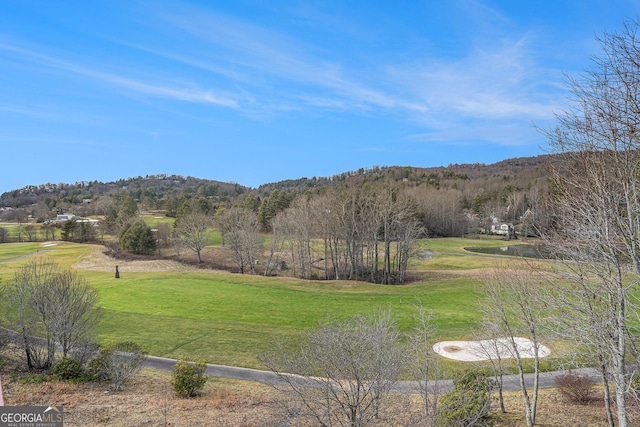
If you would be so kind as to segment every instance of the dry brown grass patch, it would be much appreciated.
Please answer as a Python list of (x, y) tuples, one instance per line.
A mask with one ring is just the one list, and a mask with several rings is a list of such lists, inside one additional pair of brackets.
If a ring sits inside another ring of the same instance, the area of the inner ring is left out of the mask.
[[(212, 378), (205, 386), (200, 397), (192, 399), (182, 399), (175, 397), (170, 387), (171, 372), (144, 369), (120, 392), (111, 392), (108, 385), (103, 383), (68, 383), (56, 382), (37, 384), (24, 384), (9, 379), (7, 375), (2, 376), (7, 405), (64, 405), (66, 425), (101, 426), (202, 426), (241, 427), (279, 425), (288, 415), (279, 402), (282, 396), (269, 386), (257, 383)], [(578, 426), (606, 427), (601, 389), (596, 389), (593, 401), (586, 405), (569, 405), (556, 389), (541, 389), (540, 394), (537, 425), (545, 427)], [(391, 406), (384, 406), (380, 426), (397, 426), (412, 425), (415, 420), (411, 415), (419, 412), (419, 400), (416, 396), (392, 395)], [(505, 393), (507, 414), (498, 413), (498, 404), (494, 394), (492, 420), (498, 427), (517, 427), (525, 425), (521, 394), (515, 391)], [(633, 408), (632, 421), (638, 422), (637, 408)], [(295, 419), (295, 425), (304, 426), (301, 419)]]
[(115, 265), (119, 266), (120, 273), (129, 272), (166, 272), (185, 271), (192, 270), (193, 267), (182, 264), (176, 261), (161, 259), (129, 260), (112, 258), (104, 253), (104, 246), (98, 245), (92, 245), (92, 252), (86, 256), (74, 265), (75, 269), (105, 272), (115, 272)]

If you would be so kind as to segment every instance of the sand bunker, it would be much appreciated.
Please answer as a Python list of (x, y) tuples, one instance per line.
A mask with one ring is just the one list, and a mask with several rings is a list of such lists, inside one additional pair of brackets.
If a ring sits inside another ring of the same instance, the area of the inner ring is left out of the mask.
[[(437, 343), (433, 346), (433, 350), (438, 354), (444, 357), (455, 360), (464, 361), (479, 361), (488, 360), (491, 358), (513, 358), (512, 351), (507, 338), (502, 338), (495, 340), (467, 341), (445, 341)], [(517, 337), (514, 339), (518, 352), (522, 358), (534, 358), (533, 343), (529, 339)], [(546, 347), (540, 344), (539, 349), (539, 357), (547, 357), (552, 352)]]

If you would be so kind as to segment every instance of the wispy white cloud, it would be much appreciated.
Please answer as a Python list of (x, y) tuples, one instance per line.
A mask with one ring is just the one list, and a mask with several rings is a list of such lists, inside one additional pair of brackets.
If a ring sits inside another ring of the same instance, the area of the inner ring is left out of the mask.
[(524, 36), (514, 41), (504, 40), (500, 44), (478, 47), (464, 57), (452, 59), (434, 58), (424, 58), (418, 63), (403, 67), (394, 67), (389, 71), (405, 89), (413, 94), (415, 103), (424, 107), (427, 113), (413, 116), (430, 131), (410, 137), (415, 141), (433, 142), (468, 143), (472, 141), (482, 141), (502, 145), (517, 145), (534, 144), (541, 139), (533, 124), (543, 125), (554, 119), (554, 112), (562, 110), (565, 94), (563, 89), (553, 84), (562, 75), (558, 71), (542, 67), (535, 61), (534, 42), (530, 36)]
[(462, 127), (454, 127), (411, 135), (406, 137), (407, 141), (434, 143), (444, 143), (463, 146), (476, 144), (478, 142), (483, 142), (505, 146), (516, 146), (536, 144), (540, 142), (540, 133), (531, 125), (490, 123), (491, 124), (472, 124)]
[[(314, 113), (328, 111), (373, 114), (390, 112), (409, 118), (435, 133), (446, 132), (462, 127), (473, 128), (490, 139), (490, 132), (494, 132), (496, 141), (504, 141), (498, 129), (507, 128), (515, 122), (522, 124), (551, 119), (558, 106), (555, 70), (543, 69), (535, 60), (535, 35), (519, 32), (477, 42), (467, 52), (456, 57), (403, 57), (369, 54), (365, 65), (343, 53), (340, 58), (325, 46), (316, 45), (310, 40), (301, 40), (282, 30), (278, 31), (208, 9), (180, 4), (170, 11), (158, 10), (151, 15), (159, 32), (158, 42), (135, 40), (118, 40), (123, 44), (168, 61), (173, 78), (166, 82), (159, 77), (135, 78), (131, 74), (106, 71), (42, 53), (40, 49), (27, 49), (16, 44), (0, 43), (0, 49), (35, 63), (99, 81), (123, 89), (132, 94), (231, 108), (254, 118), (268, 117), (293, 111)], [(509, 20), (497, 11), (481, 2), (464, 0), (460, 3), (483, 22), (495, 21), (508, 26)], [(140, 71), (138, 67), (122, 57), (116, 67)], [(481, 122), (491, 123), (491, 130), (482, 131)]]
[(95, 79), (112, 85), (131, 90), (137, 93), (154, 96), (174, 99), (182, 101), (203, 103), (226, 107), (237, 108), (238, 104), (236, 100), (218, 95), (211, 90), (205, 90), (198, 88), (193, 88), (166, 86), (149, 83), (109, 73), (103, 72), (32, 50), (17, 46), (4, 43), (0, 43), (0, 49), (18, 55), (27, 60), (52, 68)]
[[(528, 122), (551, 119), (557, 105), (555, 89), (543, 86), (555, 71), (541, 68), (535, 61), (535, 38), (530, 34), (515, 36), (507, 33), (498, 39), (491, 38), (473, 47), (465, 57), (408, 59), (403, 63), (390, 63), (383, 55), (372, 59), (368, 68), (336, 57), (318, 47), (292, 38), (282, 33), (210, 10), (181, 8), (179, 13), (168, 14), (163, 18), (171, 25), (201, 42), (209, 57), (186, 53), (177, 56), (169, 53), (165, 55), (179, 61), (223, 75), (232, 82), (242, 87), (255, 102), (254, 107), (288, 104), (287, 111), (317, 108), (339, 111), (370, 111), (379, 109), (407, 113), (415, 120), (435, 129), (459, 126), (467, 120), (524, 120)], [(480, 1), (465, 2), (471, 13), (482, 16), (481, 21), (493, 20), (505, 25), (511, 23), (504, 15)], [(281, 100), (274, 104), (273, 98)]]
[[(312, 100), (309, 105), (350, 110), (366, 110), (374, 108), (393, 109), (404, 109), (424, 111), (423, 107), (409, 100), (397, 97), (375, 83), (377, 76), (371, 76), (375, 84), (363, 84), (362, 71), (333, 57), (324, 50), (291, 38), (284, 34), (209, 10), (192, 10), (182, 9), (182, 14), (173, 13), (164, 17), (170, 24), (208, 44), (209, 58), (160, 53), (164, 56), (226, 76), (238, 84), (252, 87), (253, 93), (261, 91), (260, 85), (269, 88), (269, 94), (287, 99), (291, 102)], [(273, 86), (286, 90), (272, 94)], [(228, 67), (221, 67), (218, 61), (226, 61)], [(320, 95), (308, 95), (316, 90)], [(375, 73), (374, 69), (367, 73)]]
[(474, 52), (469, 56), (455, 61), (432, 60), (412, 70), (395, 70), (405, 82), (415, 86), (416, 96), (435, 111), (440, 111), (444, 114), (456, 113), (462, 116), (479, 119), (526, 117), (530, 119), (547, 119), (553, 116), (554, 98), (540, 90), (540, 74), (546, 71), (538, 69), (537, 65), (527, 58), (526, 37), (514, 43), (491, 50), (481, 50)]
[(34, 106), (25, 107), (27, 106), (7, 105), (0, 105), (0, 111), (7, 113), (35, 117), (35, 118), (52, 119), (59, 119), (62, 117), (60, 115), (54, 114), (50, 110), (46, 111), (36, 110), (35, 111)]

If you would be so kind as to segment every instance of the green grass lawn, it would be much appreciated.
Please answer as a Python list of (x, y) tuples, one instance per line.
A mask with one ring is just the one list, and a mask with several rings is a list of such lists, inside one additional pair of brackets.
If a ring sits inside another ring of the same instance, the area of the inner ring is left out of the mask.
[(85, 276), (99, 289), (105, 314), (99, 328), (99, 335), (102, 341), (132, 340), (142, 344), (149, 353), (161, 356), (177, 358), (187, 355), (192, 358), (202, 358), (217, 363), (255, 367), (261, 367), (255, 355), (269, 349), (274, 339), (298, 335), (322, 322), (367, 314), (376, 309), (391, 309), (404, 329), (411, 328), (414, 304), (421, 304), (431, 310), (440, 335), (450, 338), (465, 336), (477, 322), (478, 283), (468, 280), (444, 281), (397, 287), (356, 283), (334, 282), (308, 282), (292, 279), (282, 279), (220, 273), (128, 273), (117, 280), (109, 273), (89, 273)]
[(155, 214), (144, 214), (139, 216), (148, 226), (152, 228), (156, 228), (160, 224), (167, 224), (172, 227), (174, 222), (175, 222), (175, 218), (168, 217), (163, 215)]
[(33, 253), (43, 248), (41, 243), (32, 242), (30, 243), (8, 243), (0, 244), (0, 261), (7, 261)]
[(512, 262), (517, 262), (517, 259), (513, 257), (503, 257), (489, 256), (464, 250), (467, 247), (501, 247), (516, 244), (522, 244), (523, 242), (517, 240), (505, 241), (499, 238), (491, 236), (482, 236), (482, 238), (467, 239), (459, 238), (444, 238), (430, 239), (421, 243), (422, 249), (433, 254), (430, 258), (424, 258), (413, 262), (411, 266), (412, 270), (420, 272), (427, 270), (469, 270), (483, 268), (493, 268), (502, 261), (508, 260)]
[(59, 241), (55, 241), (53, 246), (46, 246), (41, 242), (6, 243), (0, 244), (0, 283), (12, 280), (15, 272), (23, 265), (31, 261), (33, 255), (44, 256), (53, 260), (61, 266), (65, 268), (70, 268), (83, 257), (91, 252), (91, 246), (70, 243)]
[(467, 247), (500, 247), (515, 244), (520, 244), (524, 242), (513, 240), (506, 241), (499, 237), (493, 236), (481, 236), (476, 238), (436, 238), (425, 241), (424, 247), (434, 252), (461, 253), (470, 253), (463, 248)]
[[(481, 320), (478, 308), (481, 301), (482, 279), (439, 271), (495, 266), (495, 259), (480, 255), (466, 256), (439, 255), (432, 259), (419, 261), (416, 267), (423, 280), (410, 285), (389, 286), (343, 281), (306, 281), (288, 278), (276, 278), (207, 271), (160, 273), (143, 273), (121, 272), (121, 279), (115, 279), (112, 272), (79, 271), (100, 293), (100, 305), (105, 312), (98, 328), (98, 340), (103, 343), (129, 340), (137, 342), (150, 354), (174, 358), (204, 359), (213, 363), (262, 368), (257, 355), (269, 349), (275, 339), (296, 337), (321, 322), (368, 314), (375, 310), (391, 309), (402, 329), (409, 330), (413, 324), (414, 307), (418, 303), (432, 312), (439, 339), (468, 339)], [(46, 249), (52, 251), (45, 254), (67, 268), (91, 251), (90, 245), (59, 243), (44, 249), (40, 244), (29, 243), (0, 245), (0, 261)], [(11, 280), (14, 272), (30, 258), (0, 263), (0, 277), (3, 282)], [(474, 245), (475, 241), (451, 238), (452, 242), (430, 241), (431, 247), (448, 248)]]

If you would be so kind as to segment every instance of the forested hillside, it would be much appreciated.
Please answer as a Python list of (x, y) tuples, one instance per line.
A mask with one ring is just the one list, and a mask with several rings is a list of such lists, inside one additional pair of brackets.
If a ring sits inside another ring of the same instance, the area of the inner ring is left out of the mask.
[(29, 186), (0, 195), (0, 219), (18, 222), (29, 219), (39, 222), (52, 218), (58, 213), (69, 212), (81, 216), (106, 216), (127, 197), (133, 199), (141, 211), (147, 210), (164, 211), (165, 215), (175, 217), (185, 200), (200, 199), (209, 212), (240, 206), (255, 212), (262, 231), (272, 231), (271, 221), (280, 212), (288, 208), (298, 196), (304, 195), (308, 198), (324, 194), (329, 188), (347, 185), (373, 190), (392, 187), (411, 200), (417, 216), (430, 236), (458, 236), (487, 228), (494, 221), (520, 223), (527, 212), (542, 216), (545, 196), (548, 190), (549, 164), (557, 159), (552, 154), (533, 157), (508, 159), (494, 164), (454, 164), (446, 166), (426, 168), (391, 166), (365, 168), (328, 177), (300, 178), (265, 184), (253, 189), (236, 183), (228, 183), (175, 175), (155, 175), (124, 179), (106, 183), (97, 181)]
[(106, 183), (95, 181), (84, 181), (71, 184), (67, 183), (32, 185), (4, 193), (0, 197), (0, 207), (23, 208), (40, 204), (46, 205), (49, 209), (66, 210), (72, 210), (90, 200), (95, 200), (102, 196), (123, 195), (129, 196), (142, 203), (149, 209), (163, 209), (164, 202), (174, 196), (184, 195), (189, 196), (194, 195), (225, 200), (231, 200), (241, 194), (248, 192), (250, 188), (234, 183), (229, 183), (177, 175), (169, 175), (161, 174), (142, 177), (128, 178)]
[(448, 166), (427, 168), (405, 167), (376, 167), (343, 173), (332, 177), (290, 180), (262, 185), (257, 190), (258, 199), (264, 200), (280, 193), (313, 195), (322, 193), (324, 187), (344, 184), (383, 188), (384, 185), (396, 185), (403, 189), (403, 193), (411, 197), (415, 202), (418, 214), (430, 236), (457, 236), (488, 228), (493, 221), (512, 222), (520, 225), (525, 214), (531, 218), (536, 213), (536, 223), (540, 225), (547, 222), (544, 199), (548, 191), (549, 166), (559, 158), (553, 155), (509, 159), (490, 165), (480, 164), (453, 164)]

